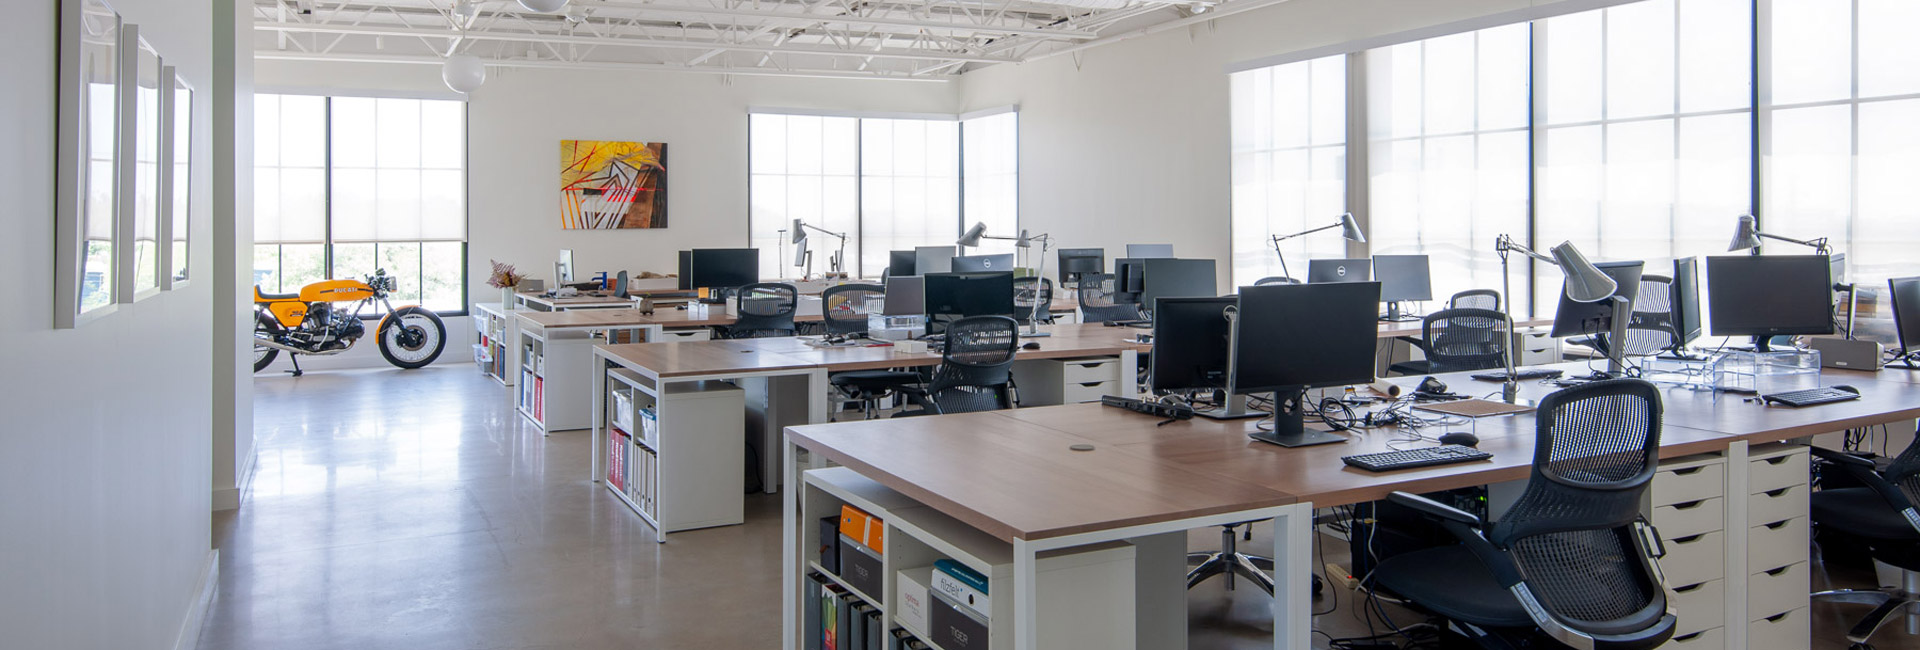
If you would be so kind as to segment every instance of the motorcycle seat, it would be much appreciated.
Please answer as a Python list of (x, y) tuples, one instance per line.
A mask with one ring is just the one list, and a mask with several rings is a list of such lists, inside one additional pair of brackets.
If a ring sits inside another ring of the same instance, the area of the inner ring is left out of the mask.
[(256, 300), (261, 301), (290, 301), (299, 300), (301, 296), (297, 293), (279, 294), (264, 293), (256, 286)]

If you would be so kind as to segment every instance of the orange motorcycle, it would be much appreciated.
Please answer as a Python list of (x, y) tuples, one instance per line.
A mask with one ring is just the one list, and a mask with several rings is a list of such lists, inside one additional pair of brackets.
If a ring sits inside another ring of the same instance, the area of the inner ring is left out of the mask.
[[(380, 269), (363, 281), (347, 279), (320, 281), (303, 287), (297, 294), (265, 294), (255, 285), (256, 325), (254, 333), (255, 372), (265, 369), (281, 352), (287, 352), (294, 365), (293, 376), (302, 375), (296, 355), (331, 356), (346, 351), (366, 332), (360, 314), (376, 302), (385, 312), (374, 332), (381, 352), (388, 362), (402, 369), (422, 368), (435, 360), (445, 347), (446, 329), (439, 316), (420, 306), (393, 307), (387, 298), (397, 288), (397, 281)], [(350, 309), (338, 307), (334, 303), (353, 302)]]

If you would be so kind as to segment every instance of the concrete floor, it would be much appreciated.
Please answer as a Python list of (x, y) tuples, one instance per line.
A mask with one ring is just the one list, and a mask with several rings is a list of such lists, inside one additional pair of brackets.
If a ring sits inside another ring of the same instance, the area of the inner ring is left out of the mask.
[[(263, 374), (256, 382), (257, 470), (241, 510), (216, 515), (214, 537), (222, 552), (219, 592), (203, 629), (200, 648), (355, 649), (778, 648), (779, 520), (776, 495), (748, 495), (746, 525), (673, 534), (666, 544), (655, 544), (648, 526), (587, 478), (589, 445), (583, 430), (543, 437), (508, 407), (509, 391), (463, 364), (450, 364), (417, 371), (369, 370), (315, 372), (300, 378)], [(1247, 584), (1229, 594), (1217, 578), (1189, 593), (1192, 648), (1271, 648), (1266, 596)], [(1366, 634), (1352, 591), (1337, 588), (1337, 601), (1318, 601), (1316, 648), (1331, 638)], [(1814, 649), (1845, 648), (1839, 633), (1866, 609), (1816, 605)], [(1920, 648), (1920, 644), (1891, 630), (1876, 638), (1878, 648)], [(1344, 544), (1326, 544), (1318, 561), (1346, 564)], [(1204, 551), (1218, 544), (1217, 531), (1194, 532), (1191, 548)], [(1403, 625), (1420, 617), (1389, 605), (1387, 614)], [(1837, 578), (1844, 585), (1871, 579), (1855, 570)]]

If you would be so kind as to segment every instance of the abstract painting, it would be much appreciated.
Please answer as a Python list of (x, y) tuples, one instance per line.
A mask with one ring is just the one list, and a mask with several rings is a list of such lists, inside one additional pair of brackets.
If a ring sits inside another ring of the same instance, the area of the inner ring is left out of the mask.
[(561, 228), (568, 230), (594, 230), (648, 228), (665, 228), (668, 224), (666, 185), (666, 144), (575, 140), (562, 140), (561, 148)]

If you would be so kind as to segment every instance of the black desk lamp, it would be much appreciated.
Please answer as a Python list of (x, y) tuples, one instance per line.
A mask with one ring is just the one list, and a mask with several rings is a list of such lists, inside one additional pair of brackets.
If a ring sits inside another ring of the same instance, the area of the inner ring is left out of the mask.
[(1341, 228), (1343, 237), (1350, 241), (1358, 243), (1366, 243), (1366, 238), (1354, 218), (1351, 212), (1342, 214), (1335, 223), (1284, 236), (1274, 235), (1271, 240), (1282, 265), (1283, 273), (1286, 277), (1292, 278), (1284, 259), (1284, 254), (1280, 246), (1281, 241), (1334, 228)]

